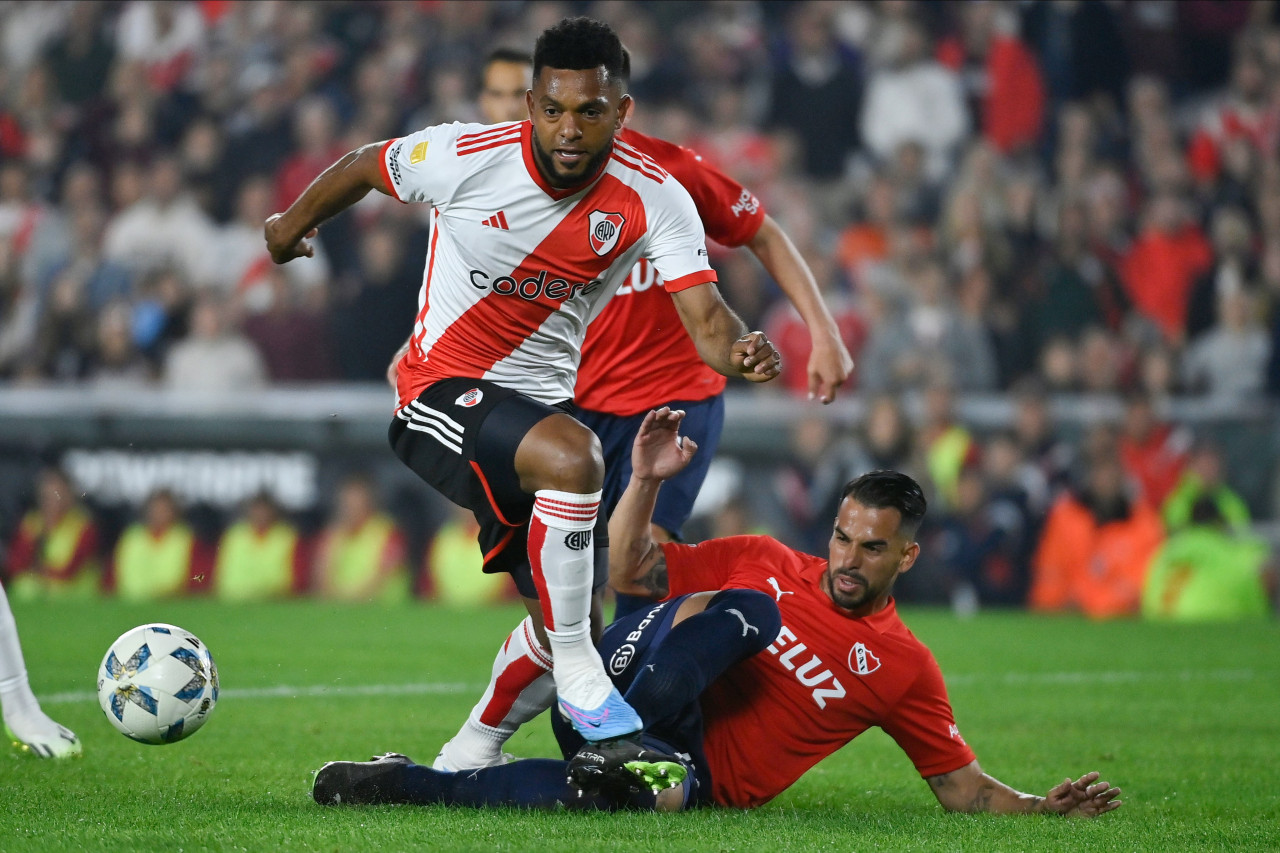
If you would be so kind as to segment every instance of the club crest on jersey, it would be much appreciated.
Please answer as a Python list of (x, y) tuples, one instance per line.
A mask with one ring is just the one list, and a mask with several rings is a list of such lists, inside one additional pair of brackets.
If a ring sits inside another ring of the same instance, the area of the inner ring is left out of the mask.
[(592, 249), (598, 256), (604, 256), (615, 247), (626, 219), (619, 213), (613, 213), (596, 210), (589, 213), (589, 242)]
[(483, 398), (483, 392), (478, 388), (473, 388), (461, 395), (455, 400), (455, 404), (465, 408), (469, 408), (473, 407), (481, 402)]
[(871, 652), (863, 643), (859, 642), (852, 647), (848, 661), (849, 669), (856, 674), (863, 676), (871, 674), (881, 666), (881, 660)]

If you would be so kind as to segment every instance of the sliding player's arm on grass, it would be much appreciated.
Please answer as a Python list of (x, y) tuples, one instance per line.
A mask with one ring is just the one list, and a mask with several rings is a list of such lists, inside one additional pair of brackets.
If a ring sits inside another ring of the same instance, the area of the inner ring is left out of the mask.
[(697, 445), (692, 439), (678, 436), (679, 425), (685, 412), (663, 407), (646, 414), (633, 443), (631, 478), (609, 520), (610, 552), (610, 583), (616, 592), (658, 600), (667, 597), (671, 593), (663, 547), (652, 538), (651, 521), (659, 489), (663, 481), (676, 475), (687, 465), (697, 451)]
[(976, 760), (955, 771), (929, 777), (926, 781), (942, 806), (949, 811), (1002, 814), (1050, 814), (1092, 818), (1117, 808), (1123, 803), (1118, 798), (1121, 790), (1100, 779), (1098, 772), (1088, 773), (1073, 781), (1069, 777), (1042, 797), (1019, 792), (982, 771)]

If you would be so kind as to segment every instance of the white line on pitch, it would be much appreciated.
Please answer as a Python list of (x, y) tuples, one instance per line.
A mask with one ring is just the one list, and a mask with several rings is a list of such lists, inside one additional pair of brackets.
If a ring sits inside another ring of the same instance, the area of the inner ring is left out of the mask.
[[(220, 691), (220, 699), (224, 697), (238, 700), (310, 697), (339, 697), (449, 694), (480, 691), (485, 686), (480, 684), (427, 682), (421, 683), (370, 685), (311, 685), (303, 686), (281, 685), (257, 688), (229, 688)], [(90, 691), (68, 691), (39, 697), (40, 704), (64, 704), (82, 702), (97, 699), (97, 694)]]
[[(948, 687), (965, 687), (990, 683), (1019, 684), (1123, 684), (1147, 681), (1178, 682), (1240, 682), (1254, 680), (1259, 675), (1252, 669), (1230, 670), (1119, 671), (1024, 673), (1015, 672), (1003, 673), (959, 674), (944, 678)], [(473, 683), (426, 682), (422, 683), (368, 685), (280, 685), (256, 688), (231, 688), (222, 690), (220, 696), (240, 700), (310, 697), (345, 697), (451, 694), (481, 691), (484, 685)], [(97, 699), (96, 693), (89, 691), (68, 691), (38, 697), (42, 704), (69, 704)]]

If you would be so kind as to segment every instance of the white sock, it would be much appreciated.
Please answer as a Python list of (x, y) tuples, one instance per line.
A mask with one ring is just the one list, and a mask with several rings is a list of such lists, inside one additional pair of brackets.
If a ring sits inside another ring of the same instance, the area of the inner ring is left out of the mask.
[(523, 723), (533, 719), (553, 704), (555, 696), (551, 654), (537, 641), (531, 617), (526, 617), (511, 633), (495, 658), (488, 686), (461, 729), (441, 750), (435, 761), (435, 769), (456, 771), (480, 768), (501, 762), (505, 743)]
[(0, 585), (0, 705), (3, 711), (3, 719), (12, 727), (14, 722), (33, 715), (43, 716), (38, 703), (30, 688), (15, 622), (4, 589)]
[(529, 554), (535, 583), (539, 592), (546, 631), (554, 662), (553, 674), (559, 698), (579, 708), (596, 709), (607, 699), (612, 689), (601, 659), (591, 640), (590, 623), (594, 556), (592, 531), (596, 523), (601, 493), (577, 494), (552, 490), (540, 490), (535, 493), (535, 502), (529, 529)]

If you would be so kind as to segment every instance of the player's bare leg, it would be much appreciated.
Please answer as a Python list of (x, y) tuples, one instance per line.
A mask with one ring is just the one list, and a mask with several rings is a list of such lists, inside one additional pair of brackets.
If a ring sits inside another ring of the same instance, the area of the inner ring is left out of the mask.
[(44, 713), (30, 688), (14, 619), (4, 589), (0, 585), (0, 705), (3, 709), (4, 730), (15, 745), (42, 758), (61, 758), (81, 755), (82, 747), (76, 735), (50, 718)]
[(598, 438), (574, 419), (557, 413), (539, 422), (525, 435), (515, 455), (515, 467), (523, 489), (536, 496), (529, 528), (529, 555), (534, 582), (538, 589), (546, 639), (554, 661), (553, 674), (560, 705), (584, 738), (596, 742), (633, 734), (641, 730), (643, 723), (611, 684), (591, 637), (590, 620), (594, 563), (592, 532), (596, 524), (603, 473), (603, 463)]

